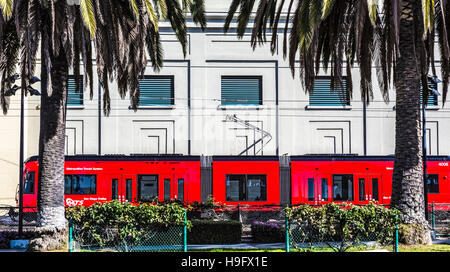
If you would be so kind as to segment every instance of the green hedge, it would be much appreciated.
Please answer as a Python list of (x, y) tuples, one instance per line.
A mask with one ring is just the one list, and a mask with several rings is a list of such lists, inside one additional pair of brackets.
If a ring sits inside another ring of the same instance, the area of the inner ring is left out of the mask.
[(242, 224), (238, 221), (224, 221), (202, 220), (191, 220), (192, 226), (187, 235), (188, 240), (188, 244), (233, 244), (241, 242), (242, 230)]
[(252, 238), (253, 242), (258, 243), (280, 243), (285, 241), (286, 237), (285, 232), (286, 234), (284, 223), (270, 222), (254, 221), (251, 226)]

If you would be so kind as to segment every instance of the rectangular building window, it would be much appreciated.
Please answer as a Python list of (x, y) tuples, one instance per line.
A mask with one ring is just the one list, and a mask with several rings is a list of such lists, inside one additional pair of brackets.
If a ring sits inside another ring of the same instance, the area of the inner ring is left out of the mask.
[(262, 76), (222, 76), (221, 81), (221, 97), (222, 105), (262, 105)]
[[(433, 93), (429, 93), (427, 100), (427, 106), (437, 106), (438, 104), (438, 97), (437, 95)], [(428, 84), (429, 87), (437, 90), (437, 84), (429, 81)], [(423, 89), (421, 85), (420, 89), (420, 93), (421, 99), (420, 105), (424, 104), (423, 103), (422, 98), (423, 100)]]
[(67, 106), (80, 106), (84, 105), (84, 92), (83, 77), (81, 74), (79, 77), (79, 90), (76, 90), (76, 84), (75, 77), (73, 76), (69, 76), (68, 83)]
[(354, 200), (353, 195), (353, 175), (349, 174), (335, 174), (337, 175), (333, 175), (333, 200), (336, 201), (352, 201)]
[(237, 175), (226, 175), (226, 201), (267, 201), (267, 184), (266, 175), (248, 175), (241, 174)]
[(169, 106), (174, 105), (174, 76), (145, 76), (139, 79), (140, 101), (139, 106)]
[(318, 76), (315, 78), (313, 92), (309, 94), (309, 106), (350, 106), (350, 100), (349, 95), (347, 91), (347, 80), (344, 76), (342, 79), (342, 85), (335, 83), (334, 87), (332, 84), (331, 77), (327, 76)]
[(86, 175), (82, 174), (84, 175), (65, 175), (65, 185), (64, 190), (66, 195), (87, 195), (96, 194), (97, 184), (96, 179), (97, 179), (96, 175)]
[(439, 193), (439, 175), (437, 174), (428, 174), (427, 177), (427, 189), (428, 193)]

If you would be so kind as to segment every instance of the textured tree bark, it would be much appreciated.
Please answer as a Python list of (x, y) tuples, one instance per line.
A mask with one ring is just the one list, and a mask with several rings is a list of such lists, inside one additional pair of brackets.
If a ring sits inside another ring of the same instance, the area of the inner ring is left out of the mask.
[(30, 241), (29, 251), (44, 251), (55, 250), (63, 248), (67, 242), (67, 223), (65, 217), (64, 194), (65, 131), (66, 121), (67, 84), (69, 67), (66, 54), (61, 46), (60, 51), (56, 57), (53, 53), (52, 48), (48, 46), (51, 33), (47, 27), (42, 33), (41, 66), (41, 83), (42, 88), (40, 120), (39, 159), (38, 192), (38, 212), (37, 221), (39, 238)]
[(414, 8), (414, 1), (410, 0), (400, 1), (402, 10), (400, 25), (400, 31), (399, 50), (400, 56), (397, 62), (395, 71), (396, 105), (396, 121), (395, 154), (391, 205), (402, 212), (401, 219), (404, 224), (414, 226), (408, 229), (414, 229), (415, 235), (406, 235), (406, 237), (416, 237), (412, 239), (405, 238), (404, 242), (409, 244), (422, 243), (429, 244), (431, 240), (427, 221), (425, 220), (422, 148), (420, 102), (420, 76), (415, 45), (415, 32), (413, 12)]

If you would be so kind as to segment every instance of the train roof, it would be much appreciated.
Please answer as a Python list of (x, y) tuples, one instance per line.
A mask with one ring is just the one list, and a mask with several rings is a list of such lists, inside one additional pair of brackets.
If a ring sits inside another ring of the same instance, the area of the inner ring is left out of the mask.
[[(133, 154), (129, 155), (117, 154), (105, 155), (65, 155), (65, 161), (201, 161), (201, 155), (164, 154)], [(378, 156), (361, 156), (357, 154), (309, 154), (305, 155), (295, 155), (289, 156), (291, 161), (394, 161), (394, 155)], [(212, 160), (213, 161), (278, 161), (282, 156), (211, 156)], [(427, 156), (427, 161), (450, 161), (450, 156)], [(25, 163), (33, 161), (38, 161), (38, 156), (32, 156), (25, 161)]]

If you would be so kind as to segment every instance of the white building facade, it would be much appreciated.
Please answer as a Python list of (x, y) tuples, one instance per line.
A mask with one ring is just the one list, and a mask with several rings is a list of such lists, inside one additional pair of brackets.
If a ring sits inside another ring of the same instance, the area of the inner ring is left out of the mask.
[[(230, 1), (220, 1), (208, 0), (206, 8), (209, 27), (204, 32), (189, 21), (188, 45), (186, 58), (182, 53), (181, 47), (167, 24), (163, 24), (160, 29), (165, 55), (164, 68), (158, 73), (153, 72), (150, 62), (141, 83), (141, 104), (137, 113), (129, 108), (129, 99), (120, 99), (115, 82), (110, 84), (111, 112), (108, 117), (103, 115), (102, 102), (102, 91), (94, 70), (94, 97), (90, 101), (87, 89), (82, 95), (73, 93), (74, 88), (70, 86), (66, 133), (66, 151), (67, 155), (98, 154), (171, 154), (194, 155), (271, 155), (336, 154), (389, 155), (394, 153), (395, 121), (395, 93), (391, 90), (389, 103), (385, 103), (377, 84), (375, 68), (373, 74), (374, 100), (365, 108), (361, 99), (358, 67), (353, 70), (353, 99), (340, 97), (329, 89), (327, 74), (323, 70), (317, 79), (314, 95), (306, 95), (297, 74), (293, 79), (287, 60), (283, 59), (282, 46), (283, 33), (279, 33), (276, 53), (272, 55), (270, 51), (270, 34), (268, 43), (253, 50), (250, 45), (250, 32), (242, 39), (238, 39), (232, 26), (228, 34), (224, 34), (223, 25)], [(19, 177), (19, 148), (20, 96), (12, 99), (9, 114), (0, 118), (0, 204), (13, 205)], [(444, 107), (440, 96), (432, 98), (427, 110), (427, 150), (430, 155), (450, 155), (450, 114), (448, 106)], [(25, 157), (38, 154), (40, 100), (36, 97), (27, 97), (25, 107)]]

